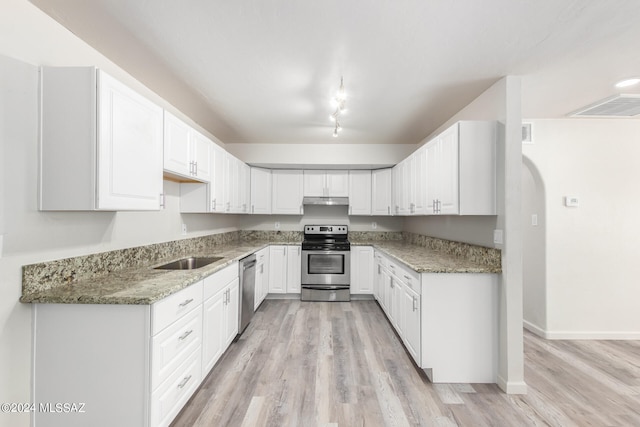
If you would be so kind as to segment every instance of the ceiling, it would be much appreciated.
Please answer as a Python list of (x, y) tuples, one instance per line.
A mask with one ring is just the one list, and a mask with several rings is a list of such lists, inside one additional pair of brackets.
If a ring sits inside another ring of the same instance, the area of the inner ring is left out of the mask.
[[(417, 143), (504, 75), (522, 76), (523, 118), (562, 118), (585, 105), (621, 92), (612, 85), (621, 79), (640, 75), (640, 0), (324, 0), (188, 0), (30, 0), (43, 10), (225, 143)], [(343, 129), (338, 138), (332, 138), (331, 99), (344, 76), (347, 112), (340, 121)], [(640, 86), (623, 93), (640, 93)]]

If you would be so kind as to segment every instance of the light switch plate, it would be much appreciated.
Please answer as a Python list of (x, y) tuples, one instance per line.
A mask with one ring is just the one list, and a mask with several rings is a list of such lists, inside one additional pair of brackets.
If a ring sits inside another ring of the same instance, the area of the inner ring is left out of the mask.
[(493, 239), (494, 243), (497, 244), (503, 244), (503, 230), (494, 230)]
[(568, 207), (579, 207), (579, 198), (576, 196), (565, 196), (565, 206)]
[(187, 233), (187, 225), (184, 223), (182, 223), (181, 230), (182, 235), (186, 235)]

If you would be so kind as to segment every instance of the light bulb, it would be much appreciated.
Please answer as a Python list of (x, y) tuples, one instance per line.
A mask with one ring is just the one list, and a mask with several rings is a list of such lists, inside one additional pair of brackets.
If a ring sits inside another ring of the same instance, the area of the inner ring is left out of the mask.
[(335, 115), (333, 114), (332, 113), (329, 117), (329, 118), (331, 121), (335, 121), (336, 119)]
[(337, 137), (338, 135), (337, 129), (334, 129), (333, 136), (333, 137)]

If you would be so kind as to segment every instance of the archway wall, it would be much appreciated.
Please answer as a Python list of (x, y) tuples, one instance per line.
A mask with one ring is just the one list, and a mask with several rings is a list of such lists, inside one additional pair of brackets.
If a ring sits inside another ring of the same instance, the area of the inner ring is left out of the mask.
[(547, 328), (547, 292), (546, 287), (547, 283), (546, 270), (546, 223), (545, 188), (541, 174), (531, 159), (523, 155), (522, 176), (522, 216), (523, 238), (523, 323), (527, 329), (543, 336)]
[[(543, 335), (549, 338), (640, 339), (640, 247), (640, 120), (594, 119), (560, 119), (556, 120), (531, 120), (534, 144), (523, 144), (523, 155), (539, 173), (544, 190), (546, 240), (544, 257), (546, 268), (546, 324), (542, 325)], [(578, 206), (568, 208), (565, 204), (565, 197), (576, 197)], [(525, 253), (536, 250), (530, 247), (524, 249)]]

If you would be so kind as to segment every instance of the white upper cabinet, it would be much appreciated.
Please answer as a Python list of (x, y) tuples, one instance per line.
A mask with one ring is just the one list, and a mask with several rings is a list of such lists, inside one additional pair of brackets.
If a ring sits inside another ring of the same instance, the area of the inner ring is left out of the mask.
[(194, 130), (192, 134), (192, 144), (194, 148), (192, 151), (194, 160), (194, 177), (202, 181), (209, 182), (211, 178), (211, 162), (213, 142), (205, 136)]
[(228, 153), (222, 148), (220, 146), (214, 145), (211, 154), (211, 162), (213, 169), (211, 176), (209, 205), (211, 213), (212, 212), (220, 213), (225, 212), (228, 200), (228, 191), (226, 190), (228, 177), (228, 170), (227, 172), (228, 163), (226, 160)]
[(351, 170), (349, 173), (349, 215), (371, 215), (371, 189), (372, 179), (370, 170)]
[(280, 170), (274, 169), (272, 172), (272, 214), (282, 214), (303, 215), (303, 210), (302, 200), (303, 198), (303, 174), (302, 170)]
[(496, 123), (491, 121), (464, 121), (456, 123), (426, 145), (427, 181), (427, 214), (474, 215), (496, 215), (496, 174), (495, 157)]
[(345, 170), (304, 170), (304, 197), (349, 197), (349, 173)]
[(410, 174), (411, 170), (410, 167), (409, 160), (408, 158), (394, 166), (392, 171), (394, 206), (394, 213), (397, 215), (408, 215), (411, 213), (410, 208), (410, 197), (411, 189)]
[(188, 178), (208, 182), (211, 176), (211, 152), (213, 142), (172, 114), (164, 110), (164, 168), (165, 172)]
[(371, 210), (372, 215), (381, 216), (385, 216), (392, 215), (392, 171), (391, 167), (386, 169), (372, 170), (371, 183)]
[(40, 210), (159, 210), (162, 190), (163, 126), (163, 112), (161, 108), (105, 73), (93, 67), (41, 67), (41, 97), (42, 119), (40, 150)]
[(251, 167), (251, 183), (250, 187), (251, 205), (251, 214), (271, 214), (271, 203), (272, 193), (271, 170), (254, 167)]

